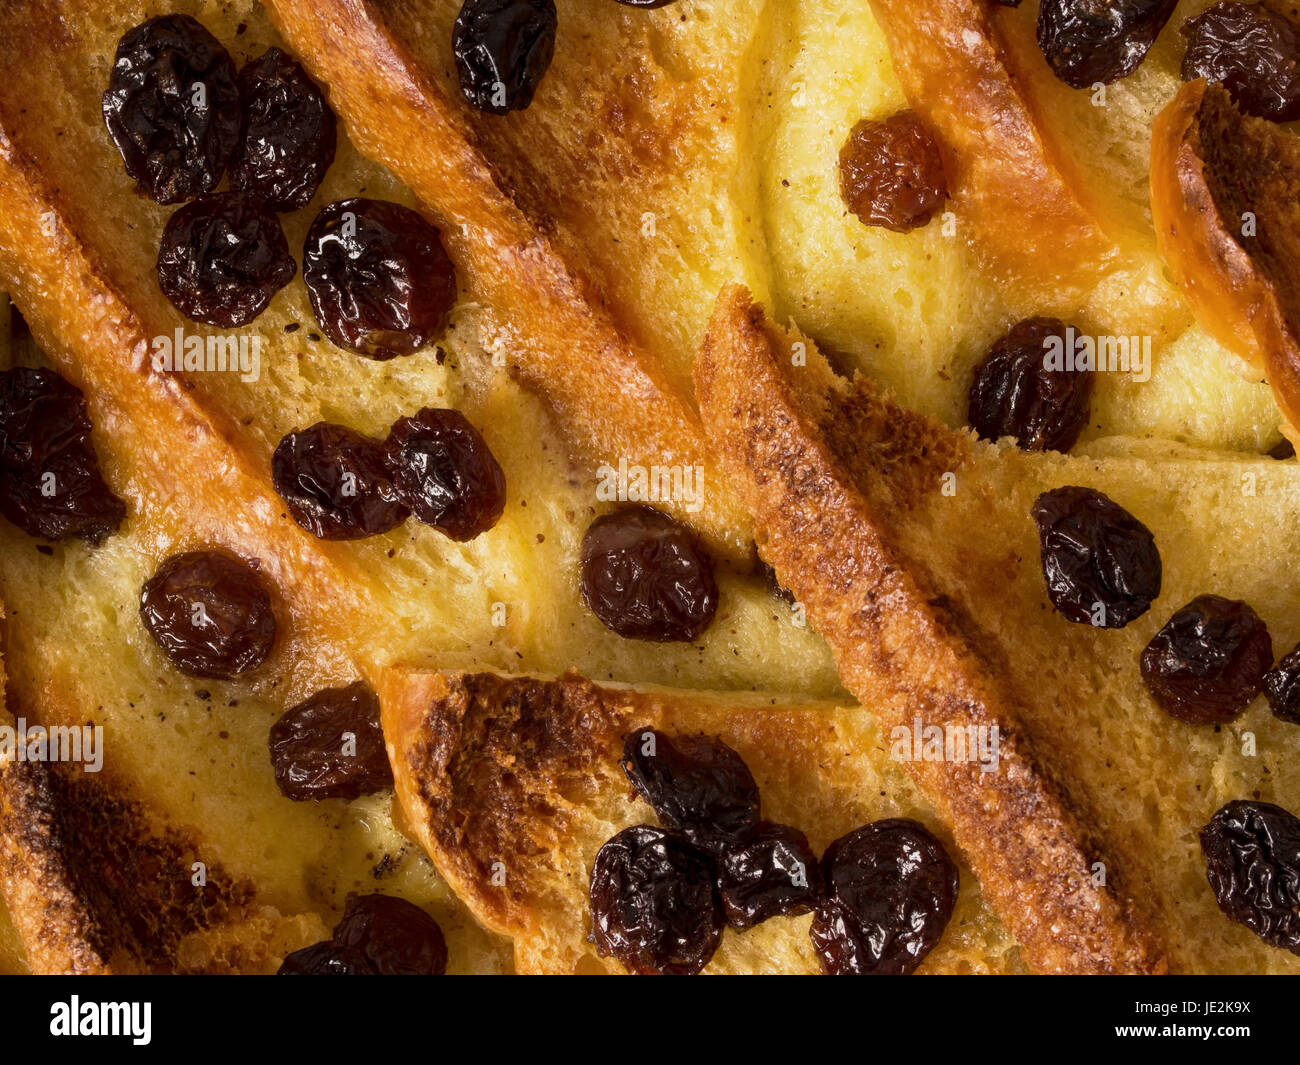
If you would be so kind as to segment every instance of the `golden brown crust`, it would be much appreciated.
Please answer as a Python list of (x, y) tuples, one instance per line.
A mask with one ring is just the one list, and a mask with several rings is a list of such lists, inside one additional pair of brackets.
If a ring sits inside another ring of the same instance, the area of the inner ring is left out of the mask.
[[(332, 101), (361, 151), (391, 169), (425, 204), (442, 229), (450, 253), (470, 290), (490, 308), (509, 367), (549, 402), (572, 444), (590, 464), (626, 462), (648, 466), (709, 466), (698, 417), (687, 398), (675, 391), (652, 357), (629, 341), (612, 318), (605, 296), (573, 247), (560, 254), (542, 219), (529, 216), (504, 188), (473, 130), (430, 75), (365, 0), (279, 0), (270, 6), (283, 35), (318, 80), (329, 86)], [(747, 564), (752, 553), (747, 518), (723, 483), (707, 475), (704, 508), (692, 515), (674, 501), (663, 504), (701, 532), (717, 553)]]
[(1154, 123), (1151, 162), (1151, 193), (1153, 218), (1161, 251), (1202, 325), (1220, 343), (1267, 377), (1285, 417), (1293, 427), (1300, 424), (1300, 227), (1300, 139), (1273, 122), (1244, 115), (1234, 107), (1224, 86), (1199, 80), (1185, 84)]
[(891, 523), (935, 489), (943, 474), (970, 462), (962, 440), (927, 420), (883, 402), (861, 383), (852, 396), (814, 351), (803, 366), (791, 358), (797, 338), (775, 330), (741, 288), (723, 292), (697, 367), (697, 391), (711, 438), (754, 517), (760, 551), (807, 609), (809, 620), (833, 647), (845, 684), (888, 730), (919, 717), (926, 721), (1000, 729), (1003, 753), (1000, 771), (986, 774), (971, 762), (917, 761), (908, 765), (961, 844), (986, 893), (1038, 970), (1057, 972), (1151, 972), (1164, 968), (1163, 957), (1128, 900), (1093, 882), (1093, 862), (1101, 858), (1062, 789), (1045, 776), (1021, 728), (1022, 699), (1010, 689), (994, 649), (956, 603), (936, 593), (919, 558), (904, 556), (890, 534)]
[(924, 5), (911, 0), (872, 0), (872, 8), (888, 40), (896, 72), (910, 103), (934, 129), (945, 149), (951, 198), (959, 219), (973, 229), (974, 245), (993, 274), (1020, 296), (1037, 296), (1050, 307), (1094, 285), (1114, 255), (1114, 247), (1069, 180), (1008, 63), (1005, 46), (983, 0), (956, 0)]

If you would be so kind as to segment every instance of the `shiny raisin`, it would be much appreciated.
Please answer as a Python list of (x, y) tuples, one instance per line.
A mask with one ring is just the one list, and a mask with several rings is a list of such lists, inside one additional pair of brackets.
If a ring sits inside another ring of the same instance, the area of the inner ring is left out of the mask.
[(1108, 628), (1122, 628), (1147, 611), (1162, 587), (1162, 562), (1152, 534), (1145, 525), (1099, 491), (1069, 485), (1039, 495), (1030, 511), (1039, 531), (1042, 566), (1049, 597), (1056, 608), (1067, 620)]
[(287, 955), (279, 971), (279, 975), (441, 975), (445, 973), (448, 956), (444, 936), (437, 922), (417, 906), (400, 898), (379, 894), (348, 897), (343, 917), (330, 939)]
[(913, 972), (938, 942), (954, 910), (958, 889), (958, 871), (939, 841), (923, 825), (907, 819), (889, 819), (871, 823), (833, 842), (822, 859), (826, 893), (812, 924), (811, 936), (825, 972), (834, 975), (875, 974), (907, 975)]
[(839, 155), (840, 188), (844, 200), (851, 212), (867, 225), (882, 226), (896, 232), (907, 232), (927, 224), (942, 207), (948, 195), (943, 159), (934, 136), (912, 111), (903, 111), (882, 120), (862, 120), (852, 130)]
[(1286, 18), (1256, 3), (1221, 2), (1186, 22), (1180, 30), (1188, 42), (1180, 73), (1186, 82), (1200, 78), (1223, 83), (1236, 105), (1248, 114), (1277, 121), (1292, 121), (1300, 118), (1300, 49), (1295, 26)]
[(367, 959), (358, 949), (341, 946), (330, 939), (299, 950), (286, 956), (276, 975), (377, 975)]
[(1300, 645), (1280, 660), (1276, 666), (1265, 674), (1263, 685), (1269, 706), (1276, 717), (1289, 723), (1300, 724)]
[(50, 369), (14, 368), (0, 373), (0, 514), (31, 536), (57, 541), (74, 536), (96, 544), (118, 529), (125, 515), (125, 505), (104, 482), (91, 438), (92, 426), (81, 391)]
[(334, 798), (352, 799), (392, 787), (393, 779), (380, 722), (380, 706), (375, 692), (362, 680), (343, 687), (322, 690), (285, 712), (270, 729), (269, 747), (277, 785), (286, 797), (298, 801)]
[(226, 192), (203, 196), (175, 212), (165, 227), (157, 262), (157, 277), (162, 292), (182, 314), (197, 322), (227, 328), (249, 324), (264, 311), (276, 293), (294, 277), (297, 269), (276, 215), (242, 192)]
[(1050, 67), (1058, 78), (1073, 88), (1089, 88), (1098, 83), (1107, 84), (1131, 74), (1140, 64), (1176, 6), (1178, 0), (1042, 0), (1037, 21), (1037, 41)]
[(1238, 800), (1224, 805), (1200, 832), (1201, 849), (1207, 864), (1207, 876), (1223, 914), (1248, 928), (1270, 945), (1300, 954), (1300, 821), (1290, 812), (1272, 803)]
[(300, 65), (279, 49), (273, 47), (239, 71), (238, 83), (244, 114), (240, 140), (230, 164), (230, 188), (258, 197), (271, 210), (288, 211), (305, 206), (316, 192), (334, 158), (336, 149), (336, 119), (323, 94)]
[(685, 834), (695, 844), (713, 852), (744, 838), (759, 822), (759, 789), (741, 756), (717, 737), (687, 735), (671, 738), (657, 730), (646, 728), (627, 733), (621, 764), (630, 782), (643, 799), (651, 804), (664, 824)]
[(1144, 649), (1140, 662), (1141, 674), (1156, 703), (1173, 717), (1190, 724), (1208, 725), (1225, 723), (1239, 716), (1262, 690), (1265, 674), (1273, 663), (1272, 642), (1265, 624), (1247, 603), (1212, 595), (1200, 595), (1175, 613)]
[(455, 541), (470, 541), (494, 526), (505, 509), (505, 474), (478, 430), (457, 410), (426, 408), (394, 424), (384, 448), (398, 499), (407, 506), (418, 520), (436, 528)]
[(651, 507), (639, 505), (621, 509), (597, 518), (586, 531), (581, 552), (581, 593), (583, 600), (601, 622), (624, 638), (664, 642), (695, 640), (710, 625), (717, 610), (718, 592), (710, 556), (687, 527)]
[(234, 64), (224, 47), (196, 20), (183, 14), (154, 17), (127, 32), (119, 42), (109, 86), (102, 103), (106, 125), (131, 177), (142, 192), (162, 204), (178, 203), (216, 188), (239, 139), (241, 111)]
[(269, 655), (275, 640), (276, 622), (269, 593), (257, 571), (249, 563), (213, 549), (175, 555), (164, 561), (142, 588), (140, 611), (146, 629), (175, 667), (192, 676), (230, 679), (259, 667)]
[(557, 14), (554, 0), (465, 0), (453, 28), (453, 49), (459, 82), (465, 99), (476, 109), (498, 115), (528, 108), (553, 56), (557, 25)]
[(591, 940), (601, 955), (614, 957), (636, 974), (693, 975), (703, 970), (716, 950), (725, 924), (715, 886), (716, 871), (712, 860), (680, 835), (649, 826), (635, 826), (618, 833), (598, 851), (589, 884), (592, 919)]
[(284, 437), (272, 457), (272, 479), (276, 492), (284, 499), (294, 520), (304, 529), (323, 540), (349, 540), (385, 533), (404, 522), (410, 511), (397, 497), (382, 443), (341, 426), (322, 422)]
[(1087, 424), (1094, 383), (1093, 372), (1048, 365), (1048, 344), (1055, 338), (1064, 350), (1067, 326), (1055, 318), (1034, 318), (1020, 322), (996, 342), (976, 368), (968, 399), (968, 421), (980, 437), (993, 442), (1012, 436), (1023, 451), (1038, 452), (1049, 450), (1068, 452)]
[(726, 846), (719, 858), (719, 890), (725, 916), (732, 927), (744, 930), (775, 916), (808, 913), (819, 901), (821, 889), (821, 871), (816, 857), (803, 833), (792, 827), (764, 822), (755, 827), (742, 841)]
[(364, 199), (351, 199), (330, 204), (322, 210), (309, 231), (304, 252), (304, 275), (315, 316), (329, 339), (337, 345), (379, 361), (414, 353), (445, 330), (457, 295), (455, 270), (441, 243), (439, 231), (413, 210), (393, 203)]

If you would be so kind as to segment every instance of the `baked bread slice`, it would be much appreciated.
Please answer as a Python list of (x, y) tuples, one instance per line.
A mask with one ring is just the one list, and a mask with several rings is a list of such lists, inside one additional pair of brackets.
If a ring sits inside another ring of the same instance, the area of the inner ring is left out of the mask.
[[(1287, 557), (1300, 541), (1295, 463), (1244, 459), (1163, 445), (1146, 448), (1132, 442), (1071, 455), (1035, 455), (980, 441), (897, 406), (866, 382), (838, 379), (804, 338), (773, 325), (743, 289), (723, 291), (696, 372), (705, 425), (754, 518), (759, 548), (832, 646), (846, 685), (889, 731), (917, 716), (934, 725), (998, 724), (1004, 734), (1001, 772), (982, 776), (964, 763), (917, 761), (908, 765), (979, 876), (986, 897), (1018, 940), (1031, 967), (1053, 971), (1295, 971), (1297, 960), (1219, 914), (1196, 833), (1229, 800), (1258, 797), (1294, 810), (1300, 802), (1295, 729), (1270, 715), (1261, 697), (1244, 717), (1221, 729), (1185, 725), (1158, 709), (1139, 678), (1138, 655), (1172, 611), (1203, 591), (1247, 600), (1265, 619), (1279, 648), (1294, 643), (1297, 593), (1257, 560)], [(1104, 492), (1150, 526), (1163, 559), (1163, 590), (1148, 613), (1119, 631), (1069, 623), (1048, 601), (1030, 507), (1041, 491), (1079, 484)], [(800, 342), (809, 352), (806, 365), (790, 356)]]
[[(833, 839), (871, 821), (894, 816), (919, 820), (951, 846), (945, 827), (889, 755), (887, 742), (861, 708), (754, 693), (720, 693), (596, 684), (572, 671), (556, 679), (477, 672), (429, 672), (396, 666), (386, 670), (380, 683), (384, 728), (406, 822), (454, 889), (484, 925), (513, 941), (516, 972), (549, 974), (623, 972), (622, 963), (599, 956), (591, 943), (588, 892), (594, 855), (609, 838), (630, 825), (658, 823), (652, 808), (634, 796), (619, 764), (625, 734), (640, 728), (719, 737), (743, 757), (760, 787), (765, 818), (802, 829), (819, 855)], [(963, 865), (957, 907), (939, 944), (922, 964), (921, 973), (986, 973), (1024, 971), (1020, 953)], [(812, 915), (775, 917), (741, 934), (729, 929), (704, 973), (819, 973), (808, 931)]]

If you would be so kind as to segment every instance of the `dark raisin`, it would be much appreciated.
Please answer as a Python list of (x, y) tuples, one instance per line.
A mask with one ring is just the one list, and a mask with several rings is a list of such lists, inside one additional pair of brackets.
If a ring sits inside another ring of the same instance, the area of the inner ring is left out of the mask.
[(286, 956), (276, 975), (376, 975), (375, 971), (362, 952), (354, 948), (343, 947), (330, 939), (299, 950)]
[(125, 515), (125, 505), (104, 482), (91, 438), (92, 426), (81, 391), (50, 369), (14, 368), (0, 373), (0, 514), (31, 536), (54, 540), (76, 537), (97, 544), (118, 529)]
[(276, 622), (269, 593), (256, 570), (242, 560), (212, 549), (175, 555), (164, 561), (142, 589), (140, 612), (145, 627), (174, 666), (192, 676), (231, 679), (258, 667), (268, 656), (275, 640)]
[(476, 109), (498, 115), (527, 108), (552, 60), (557, 26), (557, 12), (553, 0), (466, 0), (454, 24), (453, 48), (460, 87), (467, 101)]
[(225, 328), (241, 326), (254, 321), (266, 308), (275, 294), (293, 278), (297, 268), (276, 215), (244, 193), (227, 192), (203, 196), (175, 212), (164, 229), (157, 264), (157, 275), (161, 291), (181, 313), (194, 321)]
[(421, 522), (437, 528), (455, 541), (470, 541), (494, 526), (505, 509), (505, 474), (478, 430), (457, 410), (424, 408), (414, 416), (401, 419), (394, 424), (384, 447), (397, 496)]
[(711, 558), (687, 527), (651, 507), (638, 505), (621, 509), (597, 518), (586, 531), (581, 552), (581, 594), (585, 603), (606, 626), (625, 638), (664, 642), (695, 640), (710, 625), (717, 610), (718, 596)]
[(864, 224), (884, 227), (896, 232), (906, 232), (927, 224), (946, 202), (947, 190), (943, 159), (934, 136), (912, 111), (903, 111), (882, 120), (862, 120), (852, 130), (839, 155), (840, 188), (845, 204)]
[(1237, 107), (1249, 114), (1277, 121), (1292, 121), (1300, 118), (1300, 48), (1295, 27), (1289, 20), (1258, 3), (1220, 3), (1188, 21), (1181, 27), (1188, 44), (1182, 64), (1182, 77), (1186, 82), (1200, 78), (1223, 83)]
[(1144, 524), (1100, 492), (1085, 487), (1067, 486), (1044, 493), (1036, 499), (1031, 512), (1039, 533), (1043, 571), (1049, 596), (1056, 609), (1068, 620), (1108, 628), (1122, 628), (1147, 611), (1162, 587), (1162, 562), (1152, 534)]
[(419, 907), (403, 899), (378, 893), (347, 898), (343, 919), (333, 932), (333, 940), (342, 947), (360, 951), (378, 975), (441, 975), (445, 972), (448, 956), (444, 937), (439, 924)]
[(1284, 438), (1266, 452), (1270, 457), (1276, 460), (1283, 461), (1290, 459), (1295, 458), (1296, 452), (1294, 445), (1289, 439)]
[(744, 930), (775, 916), (808, 913), (819, 901), (821, 890), (821, 869), (804, 833), (790, 827), (764, 822), (755, 827), (744, 840), (726, 847), (719, 856), (719, 892), (726, 918), (732, 927)]
[(912, 973), (938, 942), (954, 910), (958, 889), (958, 871), (939, 841), (923, 825), (907, 819), (889, 819), (871, 823), (833, 842), (822, 859), (826, 894), (812, 923), (811, 936), (825, 972), (834, 975)]
[(1038, 452), (1049, 450), (1069, 452), (1088, 422), (1095, 375), (1090, 371), (1048, 365), (1049, 344), (1055, 337), (1064, 353), (1067, 326), (1055, 318), (1032, 318), (1019, 323), (997, 341), (976, 368), (968, 399), (968, 421), (980, 437), (994, 442), (1012, 436), (1023, 451)]
[(220, 43), (197, 20), (185, 15), (168, 15), (150, 19), (124, 34), (118, 46), (108, 91), (103, 95), (103, 114), (110, 135), (122, 156), (127, 172), (141, 192), (164, 204), (180, 202), (216, 188), (238, 141), (241, 111), (233, 61)]
[(1056, 76), (1072, 88), (1088, 88), (1098, 83), (1107, 84), (1131, 74), (1140, 64), (1176, 6), (1178, 0), (1043, 0), (1039, 10), (1037, 32), (1039, 46)]
[(1263, 685), (1264, 691), (1273, 714), (1281, 720), (1295, 724), (1300, 724), (1300, 645), (1281, 659), (1279, 663), (1265, 674)]
[(1238, 800), (1224, 805), (1201, 831), (1200, 838), (1209, 881), (1223, 914), (1252, 930), (1268, 944), (1300, 954), (1300, 820), (1285, 809), (1270, 803)]
[(591, 876), (592, 941), (601, 955), (614, 957), (636, 974), (693, 975), (703, 970), (716, 950), (725, 924), (715, 887), (715, 868), (712, 860), (683, 837), (651, 826), (636, 826), (622, 831), (606, 843), (597, 854)]
[(287, 955), (279, 970), (278, 975), (442, 975), (446, 970), (447, 950), (442, 932), (436, 921), (418, 907), (400, 898), (378, 894), (348, 897), (343, 917), (330, 939)]
[(322, 690), (285, 712), (270, 729), (269, 747), (277, 785), (286, 797), (298, 801), (332, 798), (352, 799), (392, 787), (393, 779), (380, 722), (380, 706), (375, 692), (362, 680), (347, 686)]
[(1239, 716), (1262, 690), (1264, 677), (1273, 662), (1272, 641), (1264, 623), (1247, 603), (1211, 595), (1200, 595), (1178, 611), (1152, 639), (1141, 655), (1141, 674), (1156, 703), (1171, 716), (1190, 724), (1208, 725), (1225, 723)]
[(714, 853), (727, 844), (743, 840), (759, 822), (759, 789), (741, 755), (714, 736), (687, 735), (671, 738), (657, 730), (646, 728), (627, 733), (621, 765), (636, 790), (655, 810), (663, 823), (684, 833), (694, 843)]
[(300, 65), (279, 49), (273, 47), (239, 71), (238, 83), (244, 114), (240, 140), (230, 165), (230, 187), (257, 197), (275, 211), (288, 211), (304, 207), (316, 192), (334, 158), (336, 149), (336, 119), (323, 94)]
[(454, 268), (442, 245), (438, 230), (413, 210), (393, 203), (364, 199), (352, 199), (329, 204), (315, 220), (308, 234), (304, 254), (304, 277), (316, 317), (325, 333), (334, 344), (378, 360), (413, 354), (445, 330), (458, 293)]
[(278, 494), (284, 499), (294, 520), (303, 528), (323, 540), (350, 540), (385, 533), (403, 523), (410, 512), (397, 497), (382, 443), (341, 426), (322, 422), (283, 437), (272, 458), (272, 482)]

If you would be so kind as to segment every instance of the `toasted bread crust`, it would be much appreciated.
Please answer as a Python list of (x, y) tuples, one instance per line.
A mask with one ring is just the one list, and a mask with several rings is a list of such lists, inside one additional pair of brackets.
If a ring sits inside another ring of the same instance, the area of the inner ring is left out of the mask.
[(887, 37), (895, 69), (910, 102), (936, 132), (945, 151), (952, 200), (960, 218), (972, 227), (975, 248), (993, 274), (1019, 294), (1034, 293), (1052, 305), (1094, 285), (1115, 254), (1115, 247), (1068, 181), (1009, 65), (1004, 45), (984, 0), (960, 0), (924, 5), (911, 0), (871, 0), (872, 8)]
[[(688, 399), (675, 391), (651, 358), (625, 337), (606, 308), (606, 298), (574, 247), (560, 253), (541, 219), (530, 217), (504, 188), (471, 127), (401, 41), (389, 32), (375, 6), (363, 0), (278, 0), (270, 5), (280, 30), (318, 80), (329, 86), (332, 100), (361, 151), (393, 170), (423, 202), (442, 228), (448, 250), (469, 287), (494, 313), (499, 347), (520, 379), (546, 399), (575, 449), (590, 465), (626, 459), (630, 464), (709, 467), (699, 419)], [(715, 552), (747, 565), (753, 553), (747, 518), (721, 479), (705, 475), (709, 486), (702, 509), (696, 515), (667, 500), (663, 505), (700, 531)], [(422, 151), (396, 152), (395, 145), (422, 145)]]
[[(919, 715), (925, 720), (1000, 729), (1004, 762), (999, 772), (984, 774), (974, 764), (935, 760), (908, 765), (951, 826), (995, 908), (1013, 931), (1035, 969), (1054, 972), (1155, 972), (1165, 968), (1162, 953), (1128, 900), (1094, 884), (1091, 867), (1100, 856), (1064, 793), (1038, 765), (1019, 724), (1020, 699), (1007, 686), (993, 650), (955, 606), (932, 591), (922, 565), (902, 555), (889, 534), (890, 511), (877, 504), (887, 494), (893, 507), (906, 507), (949, 471), (970, 462), (961, 439), (923, 418), (885, 404), (861, 384), (852, 397), (814, 352), (805, 366), (791, 367), (795, 337), (780, 335), (742, 288), (723, 292), (697, 367), (697, 386), (711, 438), (755, 518), (759, 550), (806, 607), (810, 621), (832, 644), (846, 686), (877, 715), (886, 731)], [(890, 426), (887, 443), (848, 434), (849, 420), (860, 429), (869, 422), (864, 414)], [(873, 409), (841, 415), (834, 408), (845, 402)]]
[(1221, 84), (1209, 84), (1202, 79), (1185, 84), (1154, 122), (1151, 167), (1152, 212), (1160, 249), (1177, 281), (1207, 331), (1255, 371), (1264, 373), (1293, 432), (1300, 423), (1300, 242), (1295, 235), (1300, 219), (1300, 141), (1275, 123), (1240, 113)]

